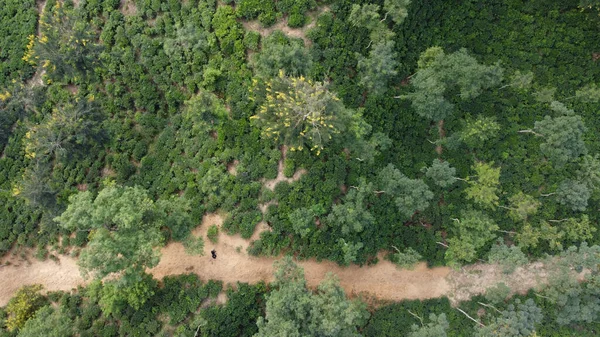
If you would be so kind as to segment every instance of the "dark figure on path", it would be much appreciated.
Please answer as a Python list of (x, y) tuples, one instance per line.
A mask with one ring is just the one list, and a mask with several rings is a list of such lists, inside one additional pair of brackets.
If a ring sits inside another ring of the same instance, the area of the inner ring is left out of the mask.
[(212, 258), (215, 259), (217, 258), (216, 252), (217, 251), (213, 249), (211, 252)]

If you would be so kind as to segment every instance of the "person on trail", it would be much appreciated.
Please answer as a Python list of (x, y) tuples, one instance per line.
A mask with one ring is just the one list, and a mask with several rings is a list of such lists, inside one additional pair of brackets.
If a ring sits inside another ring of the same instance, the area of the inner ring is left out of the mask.
[(213, 249), (211, 252), (212, 258), (215, 259), (217, 258), (216, 252), (217, 251)]

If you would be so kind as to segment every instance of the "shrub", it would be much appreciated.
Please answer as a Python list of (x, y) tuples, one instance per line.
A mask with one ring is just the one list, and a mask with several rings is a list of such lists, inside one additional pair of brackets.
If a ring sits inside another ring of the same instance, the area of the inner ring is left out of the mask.
[(214, 224), (210, 226), (207, 231), (207, 236), (210, 241), (215, 244), (219, 241), (218, 240), (219, 229), (217, 225)]

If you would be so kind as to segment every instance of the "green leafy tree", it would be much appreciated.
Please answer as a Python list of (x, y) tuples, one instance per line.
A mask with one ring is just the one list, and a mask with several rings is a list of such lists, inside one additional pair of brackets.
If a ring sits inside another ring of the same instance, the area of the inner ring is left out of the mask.
[(319, 286), (314, 294), (307, 289), (303, 269), (294, 264), (290, 256), (275, 262), (275, 280), (272, 285), (276, 288), (267, 296), (265, 317), (259, 317), (257, 324), (260, 331), (254, 337), (289, 336), (338, 336), (343, 337), (360, 336), (356, 328), (365, 323), (368, 316), (365, 303), (357, 301), (349, 301), (343, 290), (339, 285), (339, 281), (330, 274)]
[(54, 309), (50, 306), (45, 306), (36, 312), (34, 317), (28, 320), (20, 330), (18, 336), (21, 337), (38, 337), (42, 336), (47, 337), (59, 337), (72, 336), (75, 324), (68, 316), (62, 313), (60, 309)]
[(352, 131), (351, 126), (353, 122), (353, 112), (345, 108), (338, 97), (333, 93), (329, 91), (326, 85), (320, 82), (314, 82), (303, 77), (289, 77), (280, 72), (279, 76), (267, 81), (264, 87), (255, 84), (254, 89), (256, 95), (260, 90), (265, 94), (266, 98), (260, 105), (256, 114), (250, 118), (261, 129), (263, 137), (273, 139), (277, 141), (281, 140), (284, 144), (290, 146), (291, 151), (301, 150), (306, 147), (318, 155), (331, 140), (348, 130)]
[(521, 90), (527, 89), (531, 86), (534, 76), (534, 75), (531, 71), (523, 73), (517, 69), (510, 77), (510, 82), (499, 89), (510, 87)]
[(415, 266), (423, 257), (416, 251), (413, 248), (409, 247), (403, 251), (401, 251), (394, 246), (395, 252), (389, 256), (390, 260), (400, 268), (412, 270)]
[(369, 56), (367, 57), (357, 54), (358, 63), (357, 68), (359, 73), (360, 79), (359, 83), (365, 87), (370, 92), (375, 95), (381, 95), (387, 88), (388, 83), (390, 79), (397, 75), (397, 71), (395, 70), (398, 64), (395, 58), (394, 49), (394, 41), (390, 40), (376, 43), (369, 52)]
[(516, 268), (524, 265), (528, 263), (528, 259), (522, 251), (520, 247), (514, 245), (509, 247), (502, 241), (497, 242), (497, 244), (493, 245), (488, 254), (488, 262), (501, 265), (504, 273), (512, 273)]
[(575, 96), (579, 101), (593, 103), (598, 103), (600, 100), (600, 88), (597, 84), (593, 83), (588, 85), (587, 85), (580, 89), (576, 91), (576, 95)]
[(470, 148), (475, 149), (482, 148), (486, 141), (496, 137), (501, 128), (495, 117), (479, 116), (474, 119), (467, 119), (462, 129), (458, 134), (458, 138), (466, 145)]
[(557, 117), (545, 116), (543, 120), (535, 122), (534, 130), (521, 130), (520, 133), (532, 133), (544, 139), (540, 146), (541, 152), (559, 168), (587, 153), (587, 149), (583, 137), (587, 129), (584, 124), (581, 116), (570, 114), (568, 115), (562, 115)]
[(490, 217), (483, 213), (475, 210), (467, 210), (462, 212), (459, 219), (455, 219), (451, 229), (453, 236), (447, 240), (448, 244), (448, 248), (445, 254), (445, 259), (450, 266), (456, 266), (466, 262), (473, 262), (478, 256), (477, 251), (496, 237), (495, 231), (499, 228), (495, 222)]
[(372, 194), (365, 188), (360, 189), (352, 189), (345, 195), (343, 203), (334, 205), (331, 212), (327, 218), (329, 225), (340, 228), (343, 235), (347, 235), (351, 233), (357, 233), (362, 232), (365, 227), (369, 227), (375, 225), (375, 218), (368, 210), (368, 198), (367, 193)]
[(99, 63), (99, 55), (103, 47), (94, 42), (98, 40), (94, 31), (83, 21), (77, 19), (78, 12), (63, 6), (61, 2), (56, 2), (53, 8), (45, 11), (40, 22), (40, 36), (36, 37), (32, 36), (28, 49), (23, 59), (27, 62), (42, 68), (59, 79), (65, 77), (69, 81), (89, 77), (94, 73), (94, 69)]
[(542, 221), (538, 226), (534, 226), (527, 224), (517, 233), (516, 238), (522, 248), (531, 247), (537, 247), (538, 241), (546, 241), (552, 250), (563, 250), (563, 242), (568, 241), (583, 241), (591, 239), (596, 230), (595, 226), (591, 223), (589, 217), (585, 214), (578, 218), (571, 218)]
[(294, 232), (304, 238), (308, 237), (310, 234), (315, 232), (316, 228), (316, 218), (324, 214), (325, 214), (325, 209), (319, 204), (313, 206), (310, 208), (300, 208), (295, 210), (289, 214), (289, 219), (292, 225)]
[(89, 231), (89, 242), (86, 248), (82, 250), (78, 263), (84, 276), (92, 275), (98, 280), (115, 273), (122, 273), (122, 278), (106, 286), (103, 306), (107, 312), (113, 312), (115, 303), (123, 301), (138, 309), (152, 294), (152, 288), (146, 280), (145, 269), (155, 267), (159, 261), (159, 248), (163, 243), (162, 227), (169, 228), (174, 239), (181, 240), (189, 236), (192, 223), (189, 215), (190, 205), (183, 200), (166, 200), (152, 201), (145, 190), (138, 187), (119, 187), (110, 183), (94, 197), (90, 192), (81, 192), (69, 198), (70, 204), (61, 216), (54, 219), (60, 226), (68, 230)]
[(527, 221), (530, 216), (536, 214), (538, 210), (541, 205), (541, 203), (532, 196), (519, 192), (509, 198), (509, 207), (502, 207), (508, 209), (510, 217), (516, 221)]
[(383, 7), (386, 12), (384, 19), (389, 15), (394, 22), (394, 23), (399, 24), (403, 22), (408, 15), (408, 7), (412, 0), (385, 0)]
[[(600, 261), (600, 245), (589, 246), (584, 241), (579, 248), (572, 246), (560, 254), (559, 258), (548, 261), (549, 271), (549, 281), (542, 293), (553, 305), (555, 309), (554, 315), (558, 324), (565, 325), (576, 323), (589, 323), (597, 321), (600, 316), (600, 275), (599, 271)], [(580, 272), (584, 269), (588, 271), (583, 277), (583, 282), (578, 280), (578, 275), (572, 271)]]
[(87, 101), (81, 101), (78, 103), (54, 107), (52, 114), (48, 115), (40, 124), (30, 126), (29, 130), (25, 136), (25, 148), (26, 156), (30, 158), (38, 158), (61, 159), (89, 149), (90, 146), (100, 143), (103, 139), (103, 133), (101, 129), (101, 116), (97, 106), (93, 102)]
[(427, 185), (423, 180), (417, 179), (410, 179), (403, 174), (392, 164), (388, 164), (378, 175), (378, 180), (381, 191), (377, 191), (389, 196), (393, 199), (401, 214), (409, 218), (417, 211), (421, 211), (427, 208), (430, 202), (433, 198), (433, 192), (430, 191)]
[(456, 174), (456, 169), (450, 166), (450, 165), (447, 161), (443, 161), (439, 159), (434, 159), (432, 163), (431, 167), (424, 169), (426, 176), (434, 181), (435, 184), (443, 188), (447, 188), (453, 184), (457, 181)]
[(501, 316), (495, 318), (493, 322), (477, 329), (475, 336), (482, 337), (491, 337), (495, 336), (502, 337), (528, 337), (534, 335), (536, 325), (542, 322), (543, 316), (542, 311), (535, 303), (532, 299), (528, 299), (523, 303), (517, 298), (513, 304), (508, 305), (507, 309), (501, 312)]
[(46, 298), (39, 293), (43, 289), (42, 285), (27, 285), (20, 288), (6, 306), (7, 319), (5, 324), (8, 331), (20, 330), (28, 320), (33, 317), (37, 310), (47, 303)]
[(261, 50), (252, 59), (251, 63), (255, 69), (257, 74), (266, 78), (274, 77), (278, 75), (279, 71), (283, 70), (286, 74), (290, 74), (294, 76), (307, 75), (312, 65), (312, 58), (305, 47), (304, 42), (300, 39), (289, 39), (280, 31), (275, 31), (262, 41)]
[(421, 54), (418, 64), (418, 69), (411, 79), (411, 84), (414, 89), (413, 93), (396, 97), (411, 100), (413, 108), (420, 116), (438, 121), (444, 119), (452, 113), (454, 106), (445, 96), (449, 91), (458, 91), (458, 96), (463, 100), (473, 99), (481, 94), (481, 92), (500, 83), (503, 75), (503, 71), (499, 64), (488, 66), (479, 64), (475, 58), (469, 55), (465, 49), (446, 55), (441, 47), (431, 47)]
[(497, 194), (499, 189), (500, 168), (493, 168), (493, 162), (489, 163), (477, 162), (472, 167), (476, 173), (475, 180), (471, 178), (467, 178), (469, 185), (465, 190), (467, 197), (483, 207), (493, 209), (498, 205), (498, 201), (499, 199)]
[(561, 182), (558, 187), (556, 191), (556, 197), (559, 203), (567, 206), (574, 211), (585, 211), (587, 207), (589, 199), (591, 195), (590, 191), (585, 183), (584, 183), (568, 179)]
[(412, 325), (411, 330), (407, 337), (446, 337), (449, 326), (446, 316), (444, 313), (437, 315), (432, 313), (429, 317), (430, 322), (426, 324), (418, 325)]
[(361, 242), (347, 242), (345, 239), (341, 238), (337, 240), (336, 250), (341, 251), (341, 264), (347, 266), (355, 262), (360, 251), (365, 245)]
[(596, 156), (587, 155), (582, 158), (579, 169), (577, 172), (577, 181), (585, 183), (589, 190), (597, 193), (600, 189), (600, 158), (597, 154)]

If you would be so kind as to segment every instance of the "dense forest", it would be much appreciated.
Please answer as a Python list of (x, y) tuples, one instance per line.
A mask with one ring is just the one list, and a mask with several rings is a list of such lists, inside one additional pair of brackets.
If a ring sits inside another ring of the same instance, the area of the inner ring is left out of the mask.
[[(0, 0), (0, 255), (56, 261), (64, 254), (75, 258), (88, 283), (74, 291), (45, 291), (41, 285), (24, 285), (0, 312), (0, 336), (597, 336), (600, 330), (600, 118), (600, 0), (71, 0)], [(499, 264), (508, 273), (535, 260), (544, 262), (548, 281), (524, 294), (515, 294), (502, 283), (457, 305), (446, 298), (395, 303), (346, 294), (335, 275), (328, 276), (317, 288), (308, 287), (303, 269), (294, 262), (310, 259), (333, 261), (342, 266), (377, 264), (382, 256), (403, 269), (419, 263), (456, 268), (475, 263)], [(147, 271), (159, 263), (161, 246), (180, 241), (191, 254), (202, 254), (211, 244), (192, 234), (206, 214), (217, 212), (225, 217), (223, 226), (209, 228), (209, 238), (219, 231), (251, 240), (261, 222), (268, 226), (246, 249), (250, 256), (276, 258), (274, 282), (226, 284), (191, 273), (156, 279)], [(283, 172), (284, 178), (270, 189), (264, 182), (277, 178)]]

